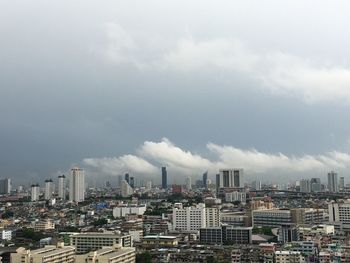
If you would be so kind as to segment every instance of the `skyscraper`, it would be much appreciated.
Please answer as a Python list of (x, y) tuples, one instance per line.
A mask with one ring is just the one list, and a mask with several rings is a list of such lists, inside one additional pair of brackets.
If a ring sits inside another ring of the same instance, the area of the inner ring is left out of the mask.
[(220, 169), (219, 179), (218, 177), (217, 180), (219, 184), (219, 188), (243, 188), (244, 186), (243, 169)]
[(52, 179), (49, 179), (45, 180), (45, 189), (44, 196), (45, 200), (50, 200), (52, 198), (53, 190), (53, 183)]
[(340, 177), (339, 180), (339, 188), (343, 190), (345, 186), (345, 181), (344, 177)]
[(135, 182), (134, 177), (130, 177), (129, 179), (129, 183), (130, 187), (132, 187), (134, 190), (135, 186)]
[(9, 178), (5, 178), (0, 180), (0, 194), (10, 194), (11, 190), (11, 179)]
[(124, 197), (128, 197), (133, 194), (133, 188), (128, 184), (129, 183), (125, 180), (122, 181), (121, 192), (121, 196)]
[(331, 192), (338, 192), (338, 176), (336, 172), (332, 171), (328, 173), (328, 190)]
[(167, 181), (167, 172), (166, 167), (162, 167), (162, 187), (163, 189), (167, 189), (167, 184), (168, 186)]
[(304, 192), (307, 193), (311, 192), (311, 184), (309, 179), (302, 179), (300, 182), (300, 192)]
[(130, 180), (129, 182), (130, 178), (129, 173), (126, 173), (124, 178), (127, 183), (130, 184)]
[(62, 175), (58, 176), (58, 196), (61, 200), (65, 200), (66, 198), (66, 179), (65, 175)]
[(85, 197), (85, 175), (83, 169), (81, 169), (77, 167), (71, 169), (70, 187), (69, 192), (69, 200), (72, 202), (80, 202), (84, 201)]
[(314, 192), (320, 192), (321, 190), (321, 179), (319, 178), (311, 178), (310, 182), (311, 184), (311, 191)]
[(203, 184), (204, 188), (207, 188), (208, 172), (207, 170), (203, 175)]
[(34, 184), (32, 185), (31, 186), (31, 200), (32, 202), (37, 201), (39, 200), (40, 194), (40, 189), (38, 184)]
[(189, 190), (191, 190), (192, 186), (192, 182), (191, 177), (187, 177), (185, 181), (186, 185), (186, 189)]

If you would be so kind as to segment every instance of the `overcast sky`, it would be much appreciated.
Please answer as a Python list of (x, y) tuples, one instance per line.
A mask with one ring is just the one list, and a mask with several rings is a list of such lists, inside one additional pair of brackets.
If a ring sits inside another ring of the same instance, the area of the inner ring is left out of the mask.
[(315, 176), (324, 178), (328, 170), (335, 170), (350, 183), (350, 40), (348, 32), (350, 22), (348, 1), (207, 1), (171, 0), (147, 1), (74, 1), (70, 0), (48, 1), (0, 0), (0, 174), (21, 183), (39, 182), (67, 171), (73, 165), (80, 165), (85, 169), (90, 179), (98, 175), (106, 178), (129, 172), (138, 177), (160, 179), (160, 165), (168, 165), (170, 183), (182, 180), (180, 175), (198, 177), (207, 169), (212, 177), (219, 168), (243, 167), (248, 178), (266, 181), (284, 181)]

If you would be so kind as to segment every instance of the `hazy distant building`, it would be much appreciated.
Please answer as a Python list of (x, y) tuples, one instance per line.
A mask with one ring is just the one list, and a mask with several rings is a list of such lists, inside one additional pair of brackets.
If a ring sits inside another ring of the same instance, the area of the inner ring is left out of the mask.
[(340, 177), (339, 180), (339, 187), (340, 189), (344, 189), (345, 185), (345, 181), (344, 177)]
[(132, 195), (133, 193), (133, 188), (128, 184), (129, 183), (125, 180), (122, 181), (121, 192), (121, 196), (124, 197), (128, 197)]
[(129, 173), (126, 173), (124, 177), (124, 179), (129, 185), (130, 183), (130, 177)]
[(261, 190), (261, 181), (253, 181), (252, 184), (252, 188), (255, 190)]
[(322, 190), (321, 187), (321, 182), (320, 178), (311, 178), (310, 182), (311, 186), (311, 191), (314, 192), (320, 192)]
[(129, 179), (129, 183), (130, 187), (135, 188), (135, 181), (134, 177), (130, 177)]
[(220, 169), (220, 173), (218, 178), (217, 176), (217, 181), (219, 189), (220, 188), (243, 188), (244, 186), (243, 169)]
[(152, 188), (152, 181), (147, 181), (146, 184), (146, 188), (147, 190), (151, 190)]
[(192, 181), (191, 177), (187, 177), (185, 180), (186, 190), (191, 190), (192, 188)]
[(31, 186), (31, 201), (38, 201), (40, 196), (40, 188), (38, 184), (34, 184), (32, 185)]
[(328, 179), (328, 191), (333, 192), (338, 192), (339, 188), (338, 187), (338, 176), (336, 172), (332, 171), (330, 172), (329, 172), (327, 177)]
[(70, 187), (69, 190), (69, 200), (72, 202), (83, 202), (85, 199), (85, 175), (83, 169), (76, 167), (71, 169)]
[(311, 192), (311, 183), (309, 179), (302, 179), (300, 182), (300, 192), (308, 193)]
[(60, 199), (65, 200), (66, 198), (66, 179), (65, 175), (62, 175), (58, 176), (58, 196)]
[(167, 181), (167, 171), (166, 167), (162, 167), (162, 187), (163, 189), (167, 189), (168, 184)]
[(206, 188), (207, 188), (208, 175), (208, 171), (206, 171), (203, 175), (203, 187)]
[(44, 196), (45, 200), (50, 200), (52, 198), (53, 190), (53, 183), (52, 179), (49, 179), (45, 180), (45, 187)]
[(11, 179), (9, 178), (5, 178), (0, 180), (0, 194), (10, 194), (11, 190)]

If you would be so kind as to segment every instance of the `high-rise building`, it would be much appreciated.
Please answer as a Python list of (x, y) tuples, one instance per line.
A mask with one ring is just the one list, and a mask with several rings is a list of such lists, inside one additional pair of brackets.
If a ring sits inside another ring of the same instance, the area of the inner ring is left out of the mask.
[(191, 190), (192, 188), (192, 182), (191, 177), (187, 177), (185, 181), (186, 187), (187, 190)]
[(118, 187), (120, 188), (122, 185), (123, 176), (122, 175), (118, 175)]
[(146, 189), (149, 190), (153, 189), (152, 188), (152, 181), (147, 181), (146, 185)]
[(38, 184), (34, 184), (32, 185), (31, 186), (31, 201), (38, 201), (40, 196), (40, 188)]
[(45, 187), (44, 196), (45, 200), (50, 200), (52, 198), (53, 190), (53, 183), (52, 179), (49, 179), (45, 180)]
[(339, 180), (339, 188), (343, 190), (345, 186), (345, 181), (344, 177), (340, 177)]
[(207, 188), (208, 172), (207, 170), (203, 175), (203, 184), (204, 188)]
[(132, 187), (134, 190), (135, 186), (135, 182), (134, 177), (130, 177), (129, 179), (129, 183), (130, 187)]
[(163, 189), (167, 189), (168, 185), (167, 180), (167, 171), (166, 167), (162, 167), (162, 187)]
[(65, 200), (66, 198), (66, 179), (65, 175), (62, 175), (58, 176), (58, 196), (60, 199)]
[(338, 192), (338, 176), (336, 172), (332, 171), (328, 173), (328, 191), (333, 192)]
[(244, 186), (243, 169), (220, 169), (219, 180), (219, 188), (243, 188)]
[(307, 193), (311, 192), (311, 184), (309, 179), (302, 179), (300, 182), (300, 192), (304, 192)]
[(9, 178), (5, 178), (0, 180), (0, 194), (10, 194), (11, 190), (11, 179)]
[(128, 197), (132, 195), (133, 193), (133, 188), (128, 184), (129, 183), (125, 180), (122, 181), (121, 192), (121, 196), (124, 197)]
[(69, 200), (72, 202), (81, 202), (85, 200), (85, 175), (83, 169), (76, 167), (71, 169), (70, 187), (69, 190)]
[(173, 228), (175, 231), (194, 232), (199, 231), (200, 228), (205, 228), (206, 226), (206, 215), (205, 204), (201, 203), (191, 207), (185, 207), (183, 208), (181, 203), (180, 202), (179, 207), (174, 207), (173, 210)]
[(126, 173), (124, 179), (130, 186), (130, 177), (129, 173)]
[(252, 184), (252, 188), (255, 190), (261, 190), (261, 181), (253, 181)]
[(311, 191), (314, 192), (320, 192), (321, 190), (321, 179), (319, 178), (311, 178), (310, 182), (311, 186)]

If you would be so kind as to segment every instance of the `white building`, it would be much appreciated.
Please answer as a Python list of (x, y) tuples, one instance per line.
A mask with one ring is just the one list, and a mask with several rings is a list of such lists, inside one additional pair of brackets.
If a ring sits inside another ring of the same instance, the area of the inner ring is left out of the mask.
[(195, 206), (182, 208), (182, 204), (180, 207), (174, 207), (173, 210), (173, 229), (176, 231), (193, 232), (197, 232), (201, 228), (205, 228), (206, 226), (206, 215), (205, 204), (201, 203)]
[(32, 185), (31, 186), (31, 201), (38, 201), (40, 196), (40, 188), (38, 184), (34, 184)]
[(133, 189), (126, 180), (122, 180), (121, 191), (121, 196), (124, 197), (128, 197), (132, 195), (133, 193)]
[(0, 180), (0, 194), (10, 194), (11, 190), (11, 179), (9, 178), (5, 178)]
[(206, 219), (205, 217), (206, 223), (206, 227), (219, 227), (220, 225), (220, 212), (219, 208), (215, 207), (207, 207), (205, 208), (206, 214)]
[(225, 201), (228, 202), (233, 202), (238, 201), (242, 203), (242, 204), (246, 204), (246, 193), (244, 192), (233, 191), (235, 192), (231, 192), (225, 193)]
[(59, 176), (58, 177), (58, 197), (62, 200), (66, 200), (66, 179), (65, 175), (61, 175)]
[(147, 181), (146, 184), (146, 188), (147, 190), (151, 190), (152, 188), (152, 181)]
[(75, 261), (77, 263), (87, 263), (85, 262), (94, 263), (133, 263), (136, 261), (136, 257), (135, 248), (130, 247), (124, 248), (119, 246), (116, 246), (112, 247), (105, 247), (101, 249), (94, 251), (92, 251), (86, 254), (82, 255), (77, 255)]
[(51, 199), (53, 194), (53, 190), (54, 188), (52, 179), (47, 179), (49, 180), (45, 180), (45, 187), (44, 196), (45, 200), (49, 200)]
[(113, 211), (113, 216), (116, 218), (125, 217), (125, 216), (130, 214), (143, 215), (146, 211), (146, 205), (128, 205), (124, 206), (119, 206), (114, 208)]
[(332, 172), (329, 172), (327, 176), (328, 180), (328, 191), (333, 192), (338, 192), (339, 189), (338, 184), (338, 177), (337, 173), (333, 172), (335, 171), (330, 171)]
[(243, 169), (220, 169), (219, 173), (218, 186), (216, 187), (223, 188), (243, 188), (244, 186), (244, 180), (243, 173)]
[(11, 240), (12, 238), (12, 232), (13, 231), (9, 230), (2, 229), (1, 231), (0, 229), (1, 240)]
[(81, 169), (76, 167), (71, 169), (70, 187), (69, 192), (69, 200), (72, 202), (81, 202), (85, 200), (85, 175), (83, 169)]
[(191, 190), (192, 188), (192, 181), (191, 177), (187, 177), (185, 181), (186, 189), (187, 190)]
[(328, 207), (329, 220), (330, 224), (334, 226), (336, 230), (346, 231), (350, 231), (350, 200), (347, 200), (343, 202), (334, 202), (329, 204)]

